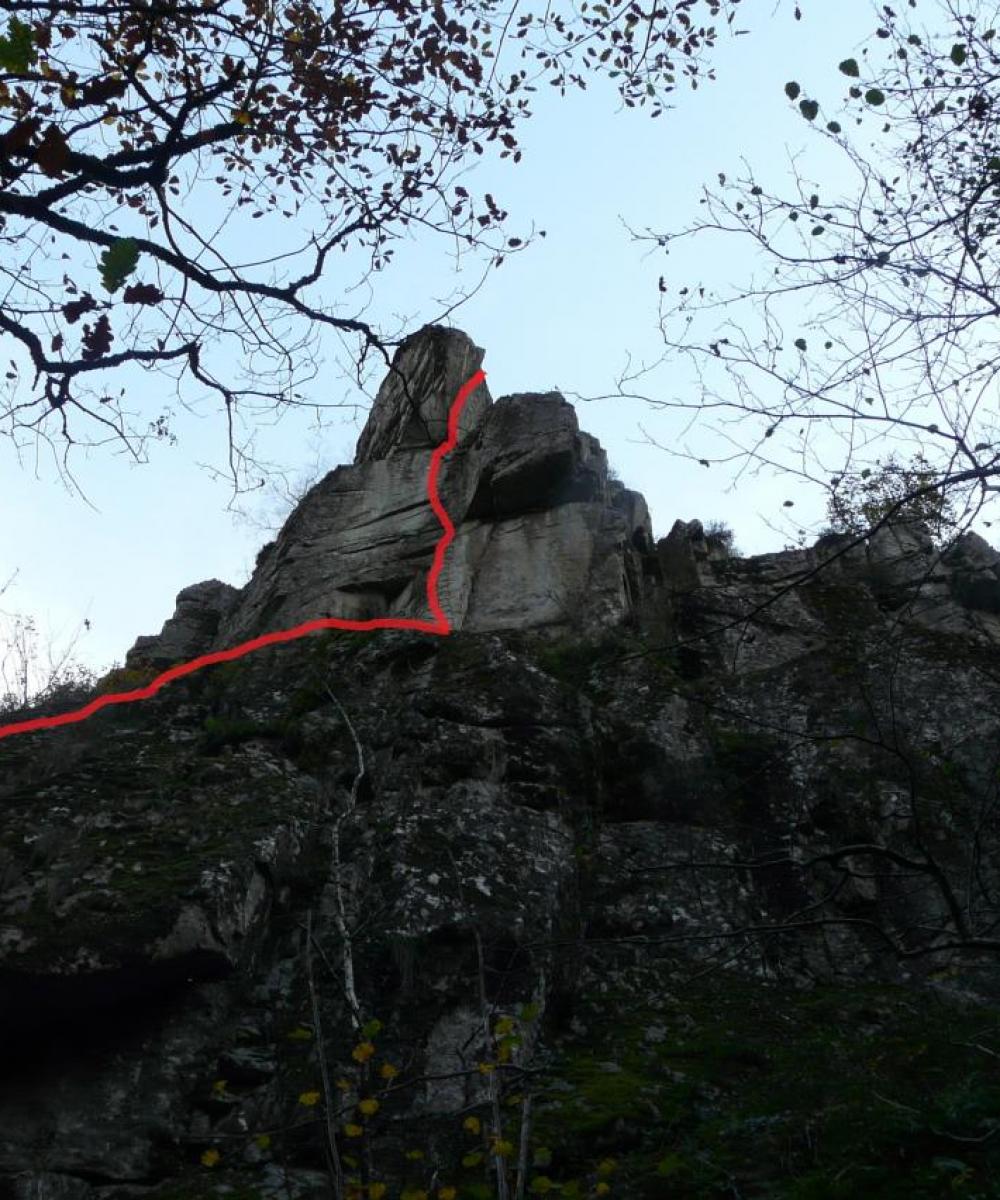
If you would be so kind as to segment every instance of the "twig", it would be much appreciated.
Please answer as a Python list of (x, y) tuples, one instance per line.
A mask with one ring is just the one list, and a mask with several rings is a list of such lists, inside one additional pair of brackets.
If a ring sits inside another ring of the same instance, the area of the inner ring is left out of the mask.
[(531, 1127), (531, 1116), (532, 1096), (529, 1092), (524, 1098), (522, 1109), (522, 1117), (521, 1132), (515, 1200), (524, 1200), (528, 1166), (528, 1158)]
[(326, 1140), (335, 1200), (343, 1200), (343, 1172), (336, 1143), (332, 1114), (332, 1097), (325, 1055), (319, 1006), (313, 976), (311, 948), (312, 944), (312, 908), (307, 911), (306, 924), (306, 961), (307, 979), (312, 1009), (317, 1052), (324, 1098)]
[[(500, 1111), (499, 1094), (495, 1070), (490, 1070), (487, 1075), (489, 1096), (492, 1109), (494, 1139), (493, 1154), (497, 1186), (497, 1200), (509, 1200), (508, 1182), (503, 1157), (499, 1152), (499, 1144), (502, 1139), (502, 1119)], [(474, 929), (478, 960), (478, 973), (481, 1009), (487, 1049), (490, 1045), (492, 1038), (489, 1019), (489, 1012), (486, 993), (484, 960), (481, 936), (478, 929)]]

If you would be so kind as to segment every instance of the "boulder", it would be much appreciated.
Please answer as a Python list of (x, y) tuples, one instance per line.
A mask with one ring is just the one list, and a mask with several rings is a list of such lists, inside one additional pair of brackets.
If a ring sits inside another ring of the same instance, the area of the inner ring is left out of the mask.
[(217, 634), (221, 623), (240, 595), (238, 589), (221, 581), (213, 579), (185, 587), (177, 594), (174, 615), (165, 622), (159, 635), (140, 636), (126, 655), (126, 666), (130, 668), (149, 666), (160, 668), (207, 653)]
[(557, 392), (542, 394), (521, 394), (504, 397), (493, 406), (478, 438), (479, 479), (467, 517), (490, 519), (575, 502), (608, 502), (607, 457), (595, 438), (580, 432), (574, 408)]
[(977, 534), (970, 532), (959, 537), (941, 556), (951, 573), (950, 582), (952, 595), (962, 605), (977, 610), (1000, 615), (1000, 554)]

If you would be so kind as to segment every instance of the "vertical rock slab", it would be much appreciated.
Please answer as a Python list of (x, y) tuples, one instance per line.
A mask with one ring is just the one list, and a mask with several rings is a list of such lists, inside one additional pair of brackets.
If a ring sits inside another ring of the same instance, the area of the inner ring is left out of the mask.
[[(386, 458), (401, 451), (435, 447), (446, 439), (448, 415), (461, 386), (481, 368), (485, 352), (461, 331), (429, 324), (407, 339), (397, 351), (388, 374), (380, 387), (367, 422), (356, 446), (355, 465)], [(480, 387), (465, 403), (459, 421), (459, 442), (466, 441), (491, 405), (486, 387)]]

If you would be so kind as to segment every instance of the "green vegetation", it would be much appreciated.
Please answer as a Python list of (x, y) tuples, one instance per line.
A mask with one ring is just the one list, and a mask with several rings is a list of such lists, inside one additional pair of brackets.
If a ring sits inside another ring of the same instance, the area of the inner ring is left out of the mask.
[(152, 667), (131, 668), (119, 667), (111, 670), (97, 682), (96, 688), (97, 694), (127, 692), (143, 688), (157, 678), (161, 671)]
[(877, 461), (875, 470), (865, 468), (859, 472), (846, 472), (835, 480), (826, 505), (831, 532), (861, 535), (888, 515), (894, 523), (916, 522), (928, 525), (936, 544), (944, 541), (958, 524), (954, 495), (929, 487), (940, 475), (940, 471), (932, 468), (922, 454), (917, 454), (908, 465), (901, 465), (892, 454), (883, 462)]
[(734, 531), (726, 523), (719, 521), (711, 521), (704, 529), (707, 546), (724, 548), (732, 556), (739, 556), (734, 540)]
[(572, 687), (586, 691), (594, 698), (600, 700), (611, 694), (606, 684), (610, 682), (609, 671), (613, 676), (615, 658), (626, 652), (621, 634), (610, 633), (602, 637), (587, 639), (568, 639), (550, 642), (537, 648), (534, 653), (535, 660), (540, 668), (553, 678)]

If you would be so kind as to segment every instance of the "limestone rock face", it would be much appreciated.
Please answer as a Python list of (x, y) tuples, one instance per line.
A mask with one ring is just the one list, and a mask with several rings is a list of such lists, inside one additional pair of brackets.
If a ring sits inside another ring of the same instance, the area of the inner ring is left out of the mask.
[[(436, 446), (446, 440), (448, 415), (458, 390), (482, 365), (484, 352), (461, 331), (435, 326), (426, 326), (406, 340), (396, 353), (389, 373), (380, 388), (368, 420), (357, 444), (355, 465), (385, 458), (396, 452)], [(466, 402), (459, 421), (460, 441), (464, 441), (476, 427), (490, 402), (488, 391), (482, 388)]]
[[(382, 629), (295, 639), (177, 679), (145, 702), (106, 707), (87, 719), (0, 740), (0, 1198), (15, 1200), (169, 1200), (231, 1196), (318, 1200), (345, 1193), (320, 1172), (334, 1136), (347, 1155), (360, 1148), (342, 1132), (368, 1095), (381, 1105), (363, 1135), (390, 1196), (460, 1178), (472, 1113), (487, 1125), (499, 1099), (517, 1147), (516, 1096), (532, 1095), (557, 1179), (596, 1179), (600, 1161), (613, 1158), (616, 1196), (663, 1195), (649, 1169), (673, 1145), (711, 1170), (676, 1178), (686, 1195), (719, 1188), (718, 1162), (739, 1195), (843, 1194), (844, 1136), (864, 1194), (930, 1194), (925, 1154), (899, 1155), (899, 1127), (858, 1109), (859, 1050), (869, 1039), (906, 1110), (911, 1150), (954, 1136), (983, 1189), (1000, 1175), (992, 1141), (993, 1095), (964, 1088), (987, 1064), (1000, 1002), (1000, 810), (996, 802), (1000, 709), (1000, 554), (972, 534), (940, 552), (917, 527), (889, 528), (865, 544), (834, 535), (802, 549), (739, 558), (695, 520), (681, 520), (655, 544), (644, 499), (608, 477), (603, 453), (558, 394), (518, 395), (491, 402), (483, 388), (477, 415), (442, 470), (441, 497), (456, 526), (438, 589), (454, 634)], [(329, 473), (302, 501), (241, 592), (214, 581), (185, 590), (159, 638), (141, 640), (134, 657), (163, 664), (322, 614), (424, 613), (424, 582), (441, 527), (425, 498), (431, 443), (420, 445), (387, 390), (360, 461)], [(913, 1077), (913, 1046), (963, 1110), (954, 1121)], [(496, 1060), (501, 1017), (518, 1022), (502, 1069), (484, 1076), (478, 1064)], [(448, 362), (417, 342), (407, 352), (455, 384)], [(821, 1094), (805, 1089), (820, 1046), (825, 1053)], [(370, 1034), (376, 1057), (364, 1064), (352, 1051)]]
[[(580, 628), (623, 623), (637, 607), (641, 554), (653, 549), (649, 514), (642, 497), (608, 481), (606, 456), (596, 439), (580, 431), (574, 409), (558, 393), (514, 395), (493, 403), (485, 385), (478, 386), (461, 411), (458, 446), (444, 458), (439, 480), (440, 498), (457, 529), (437, 588), (442, 608), (453, 629)], [(426, 594), (428, 573), (443, 529), (427, 498), (428, 471), (434, 447), (444, 439), (448, 410), (461, 385), (477, 370), (483, 354), (463, 333), (429, 327), (407, 341), (394, 361), (419, 403), (416, 417), (395, 374), (386, 377), (359, 443), (355, 464), (335, 469), (303, 498), (222, 623), (211, 645), (214, 650), (319, 617), (361, 620), (401, 617), (432, 620)]]
[(205, 652), (215, 638), (222, 620), (232, 607), (239, 593), (235, 587), (217, 580), (211, 580), (186, 587), (177, 595), (175, 613), (164, 625), (160, 635), (140, 637), (126, 655), (126, 667), (142, 666), (165, 667), (180, 661), (186, 661)]
[(952, 594), (959, 603), (970, 608), (994, 614), (1000, 614), (1000, 554), (981, 537), (972, 531), (961, 536), (942, 558), (951, 572), (950, 582)]
[[(722, 539), (707, 537), (700, 520), (678, 521), (656, 545), (644, 497), (608, 477), (607, 458), (597, 439), (580, 430), (574, 408), (558, 393), (522, 393), (493, 400), (483, 382), (467, 398), (458, 420), (458, 443), (441, 461), (439, 497), (456, 530), (438, 580), (437, 595), (450, 629), (480, 632), (544, 629), (554, 636), (629, 627), (659, 630), (692, 597), (710, 593), (734, 612), (768, 602), (772, 634), (745, 636), (733, 623), (714, 641), (747, 670), (807, 652), (817, 629), (792, 582), (817, 570), (859, 584), (871, 602), (900, 619), (989, 640), (1000, 640), (1000, 554), (972, 533), (942, 553), (935, 549), (926, 526), (903, 522), (882, 527), (864, 544), (852, 547), (850, 535), (825, 536), (812, 548), (735, 560)], [(460, 331), (427, 325), (399, 347), (358, 442), (354, 465), (338, 466), (303, 497), (241, 591), (215, 581), (182, 591), (176, 612), (159, 636), (139, 638), (126, 661), (164, 665), (319, 618), (365, 621), (399, 618), (435, 621), (427, 599), (428, 578), (443, 528), (428, 499), (428, 473), (434, 449), (446, 439), (448, 414), (458, 392), (483, 362), (483, 351)], [(692, 661), (708, 650), (684, 650)]]

